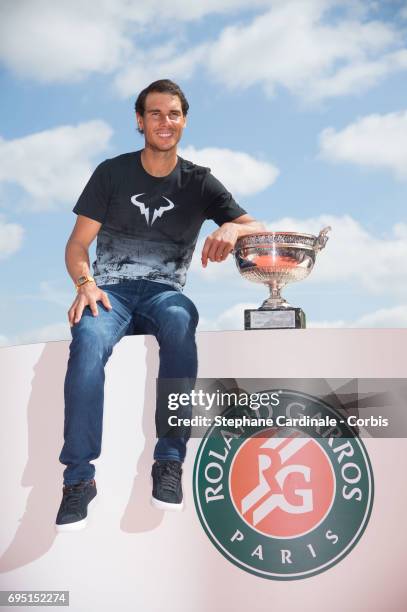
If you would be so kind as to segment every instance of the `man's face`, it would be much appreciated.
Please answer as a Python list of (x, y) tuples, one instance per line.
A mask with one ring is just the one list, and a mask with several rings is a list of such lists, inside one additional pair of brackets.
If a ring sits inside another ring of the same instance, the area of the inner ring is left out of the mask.
[(143, 116), (137, 113), (137, 119), (139, 126), (144, 132), (146, 145), (158, 151), (168, 151), (175, 147), (181, 138), (183, 130), (186, 124), (186, 119), (183, 115), (180, 98), (176, 95), (166, 93), (152, 92), (147, 95), (145, 102), (145, 111)]

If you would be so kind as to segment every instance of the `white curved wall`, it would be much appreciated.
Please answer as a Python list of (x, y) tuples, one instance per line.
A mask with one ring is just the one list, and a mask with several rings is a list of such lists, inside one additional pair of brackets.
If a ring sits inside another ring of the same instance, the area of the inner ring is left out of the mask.
[[(125, 337), (115, 348), (106, 370), (105, 409), (102, 455), (95, 463), (99, 494), (86, 531), (55, 536), (54, 522), (61, 495), (63, 465), (58, 462), (63, 430), (63, 387), (69, 343), (64, 341), (5, 348), (0, 349), (1, 396), (0, 425), (1, 479), (0, 589), (69, 590), (71, 611), (111, 610), (163, 612), (274, 610), (355, 611), (377, 612), (406, 610), (407, 588), (404, 575), (407, 558), (405, 519), (407, 503), (407, 443), (405, 439), (365, 439), (374, 470), (376, 489), (373, 513), (366, 532), (354, 550), (340, 564), (311, 579), (287, 582), (266, 581), (239, 570), (219, 554), (203, 531), (195, 512), (191, 486), (193, 462), (200, 440), (190, 441), (185, 468), (185, 512), (178, 514), (162, 514), (149, 506), (151, 457), (154, 445), (154, 395), (159, 353), (153, 337)], [(246, 378), (293, 377), (343, 378), (354, 377), (407, 377), (407, 330), (313, 329), (280, 331), (205, 332), (198, 335), (200, 377)]]

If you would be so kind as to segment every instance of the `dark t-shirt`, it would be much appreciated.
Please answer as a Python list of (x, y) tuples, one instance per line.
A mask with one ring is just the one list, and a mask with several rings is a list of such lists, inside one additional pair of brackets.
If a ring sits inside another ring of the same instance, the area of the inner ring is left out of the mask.
[(154, 177), (145, 171), (141, 162), (141, 150), (120, 155), (99, 164), (90, 178), (73, 210), (77, 214), (83, 215), (102, 223), (97, 239), (96, 259), (93, 263), (94, 277), (98, 285), (110, 284), (140, 278), (169, 284), (182, 290), (202, 223), (207, 219), (213, 219), (219, 226), (246, 213), (237, 203), (225, 188), (211, 173), (209, 168), (196, 165), (179, 157), (175, 169), (166, 177)]

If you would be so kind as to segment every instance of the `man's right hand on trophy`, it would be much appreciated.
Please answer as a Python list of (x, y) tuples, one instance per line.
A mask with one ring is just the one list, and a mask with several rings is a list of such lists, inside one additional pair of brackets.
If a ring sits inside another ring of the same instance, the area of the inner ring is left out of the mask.
[(86, 282), (83, 286), (79, 287), (77, 295), (68, 312), (68, 319), (71, 327), (81, 319), (83, 311), (86, 306), (88, 305), (94, 317), (98, 315), (97, 301), (101, 301), (104, 306), (110, 311), (112, 308), (108, 296), (103, 290), (99, 289), (94, 282)]
[(208, 260), (214, 262), (219, 262), (224, 261), (233, 250), (239, 234), (238, 229), (234, 223), (225, 223), (206, 238), (202, 252), (202, 258), (201, 256), (202, 266), (206, 268)]

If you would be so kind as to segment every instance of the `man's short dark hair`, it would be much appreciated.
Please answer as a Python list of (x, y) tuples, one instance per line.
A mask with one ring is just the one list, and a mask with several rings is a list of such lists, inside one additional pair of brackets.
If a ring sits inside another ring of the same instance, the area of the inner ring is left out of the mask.
[[(145, 101), (148, 94), (152, 92), (165, 93), (178, 96), (181, 102), (182, 111), (184, 116), (186, 116), (189, 108), (189, 104), (184, 94), (179, 85), (168, 79), (162, 79), (153, 82), (140, 92), (135, 103), (135, 111), (144, 117), (145, 107)], [(138, 131), (143, 134), (143, 130), (138, 127)]]

